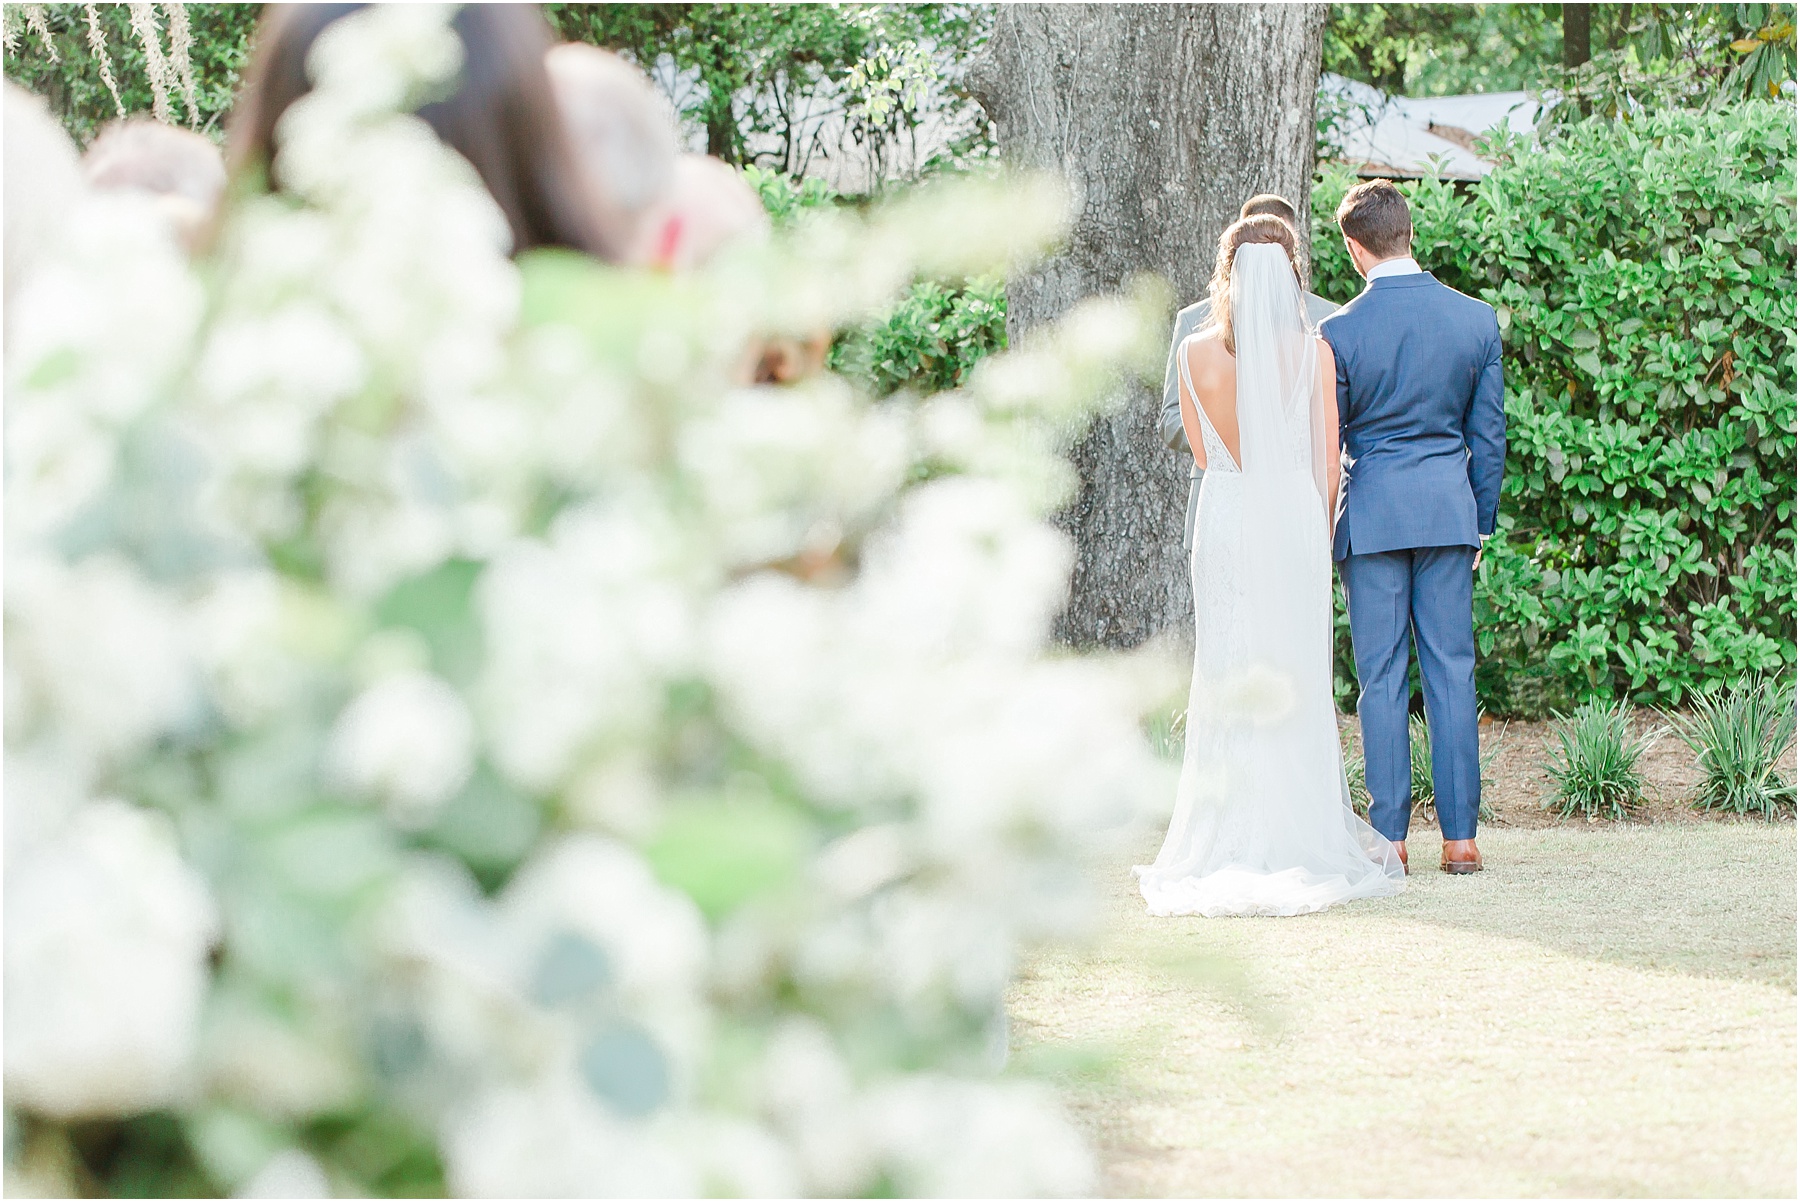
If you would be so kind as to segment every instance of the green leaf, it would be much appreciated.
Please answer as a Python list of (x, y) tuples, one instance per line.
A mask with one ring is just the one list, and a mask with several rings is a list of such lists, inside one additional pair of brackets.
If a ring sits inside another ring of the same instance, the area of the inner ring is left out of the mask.
[(677, 806), (644, 853), (661, 881), (688, 894), (708, 917), (717, 920), (751, 898), (797, 882), (814, 840), (812, 825), (790, 807), (771, 798), (743, 797), (689, 801)]
[(35, 366), (25, 378), (26, 387), (36, 390), (48, 390), (74, 378), (79, 371), (82, 361), (82, 355), (72, 348), (64, 347), (49, 354)]
[(434, 670), (456, 685), (470, 684), (480, 666), (482, 654), (481, 628), (472, 603), (473, 589), (482, 567), (472, 560), (452, 559), (434, 569), (395, 586), (376, 606), (376, 620), (383, 625), (412, 629), (423, 635), (430, 649)]

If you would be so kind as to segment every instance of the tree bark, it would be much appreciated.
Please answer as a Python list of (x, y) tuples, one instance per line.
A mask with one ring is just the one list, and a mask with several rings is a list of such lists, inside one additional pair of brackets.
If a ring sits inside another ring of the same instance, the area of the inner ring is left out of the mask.
[[(1078, 213), (1066, 249), (1008, 283), (1008, 331), (1011, 338), (1057, 317), (1085, 296), (1116, 290), (1136, 273), (1155, 272), (1170, 281), (1182, 306), (1202, 297), (1213, 267), (1218, 237), (1248, 197), (1261, 192), (1279, 193), (1295, 205), (1305, 243), (1315, 151), (1315, 106), (1326, 6), (1321, 4), (1023, 4), (1002, 6), (986, 52), (970, 69), (970, 88), (997, 125), (1002, 155), (1015, 166), (1060, 171), (1070, 183)], [(1161, 393), (1132, 382), (1123, 410), (1098, 422), (1071, 454), (1082, 481), (1077, 499), (1057, 520), (1077, 541), (1077, 561), (1058, 635), (1074, 645), (1133, 646), (1168, 628), (1191, 631), (1191, 590), (1183, 535), (1190, 460), (1161, 446), (1155, 428)]]
[(1565, 3), (1561, 5), (1563, 42), (1563, 61), (1566, 68), (1572, 69), (1587, 63), (1591, 57), (1591, 5), (1584, 3)]

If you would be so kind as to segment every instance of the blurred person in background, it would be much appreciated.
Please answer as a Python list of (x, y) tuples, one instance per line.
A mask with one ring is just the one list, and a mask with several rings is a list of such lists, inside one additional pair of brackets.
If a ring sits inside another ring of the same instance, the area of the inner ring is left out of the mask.
[(228, 179), (223, 157), (216, 144), (199, 134), (144, 117), (109, 124), (90, 146), (80, 162), (86, 183), (97, 190), (134, 189), (153, 194), (182, 245), (191, 252), (198, 248), (219, 206)]
[(628, 240), (635, 241), (641, 227), (672, 185), (680, 150), (675, 114), (648, 76), (616, 54), (585, 43), (563, 43), (550, 48), (545, 61), (550, 81), (578, 161), (604, 213), (614, 214), (629, 227)]
[[(535, 5), (473, 4), (463, 6), (452, 23), (465, 48), (457, 89), (447, 97), (421, 106), (416, 114), (472, 165), (512, 228), (514, 255), (539, 247), (560, 247), (583, 251), (609, 262), (622, 261), (631, 229), (607, 196), (590, 187), (558, 106), (544, 62), (552, 38)], [(322, 30), (363, 4), (272, 5), (256, 36), (257, 49), (231, 121), (228, 158), (234, 180), (263, 180), (270, 188), (280, 189), (276, 131), (287, 108), (311, 89), (305, 59)]]
[[(592, 189), (609, 212), (618, 213), (631, 229), (625, 263), (673, 273), (698, 268), (735, 240), (762, 241), (772, 227), (758, 195), (738, 171), (714, 157), (680, 153), (675, 115), (646, 74), (614, 53), (583, 43), (564, 43), (551, 49), (545, 61), (564, 119)], [(805, 337), (773, 337), (755, 342), (745, 350), (736, 374), (739, 381), (760, 384), (789, 383), (823, 371), (830, 338), (828, 330)]]
[[(669, 272), (696, 270), (733, 243), (758, 243), (768, 240), (772, 224), (758, 194), (738, 171), (718, 159), (698, 154), (684, 154), (676, 161), (669, 188), (648, 210), (626, 259), (631, 264)], [(743, 351), (735, 375), (739, 382), (750, 384), (789, 384), (823, 372), (831, 340), (831, 331), (821, 330), (803, 336), (772, 335), (754, 341)]]
[(760, 242), (768, 238), (772, 224), (755, 190), (738, 171), (714, 157), (686, 153), (676, 160), (669, 187), (649, 210), (628, 253), (627, 262), (674, 272), (701, 266), (733, 241)]
[[(744, 361), (749, 381), (755, 384), (789, 384), (824, 371), (832, 340), (830, 330), (821, 330), (804, 337), (773, 336), (752, 347)], [(740, 379), (746, 374), (740, 368)]]

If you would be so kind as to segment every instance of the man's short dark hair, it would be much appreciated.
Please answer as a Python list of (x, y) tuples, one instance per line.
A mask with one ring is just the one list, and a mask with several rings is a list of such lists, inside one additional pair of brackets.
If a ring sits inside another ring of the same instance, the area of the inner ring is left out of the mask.
[(1246, 201), (1240, 210), (1240, 219), (1258, 215), (1266, 215), (1278, 217), (1297, 229), (1297, 215), (1291, 204), (1279, 195), (1271, 194), (1259, 194)]
[(1379, 258), (1386, 259), (1406, 254), (1410, 248), (1412, 232), (1409, 210), (1405, 198), (1390, 180), (1374, 179), (1355, 186), (1346, 195), (1335, 213), (1341, 232)]

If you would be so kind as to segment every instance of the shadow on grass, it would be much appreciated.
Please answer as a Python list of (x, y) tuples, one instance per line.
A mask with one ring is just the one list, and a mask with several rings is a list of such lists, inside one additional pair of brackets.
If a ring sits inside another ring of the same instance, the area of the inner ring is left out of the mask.
[(1488, 870), (1469, 877), (1449, 877), (1435, 870), (1440, 848), (1434, 832), (1416, 830), (1408, 844), (1415, 872), (1403, 896), (1355, 911), (1365, 922), (1400, 916), (1456, 929), (1529, 940), (1562, 953), (1629, 966), (1764, 983), (1794, 990), (1796, 977), (1796, 845), (1794, 824), (1721, 823), (1686, 826), (1629, 826), (1484, 831), (1480, 837)]

